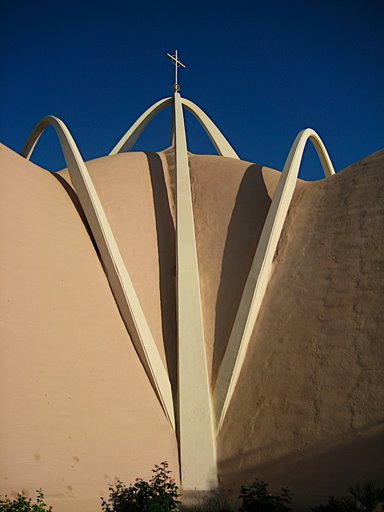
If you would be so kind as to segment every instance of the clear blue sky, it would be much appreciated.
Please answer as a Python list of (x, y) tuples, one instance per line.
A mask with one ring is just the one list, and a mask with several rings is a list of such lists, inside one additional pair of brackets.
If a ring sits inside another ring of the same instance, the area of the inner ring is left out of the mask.
[[(155, 101), (172, 93), (173, 69), (165, 54), (177, 48), (187, 68), (180, 72), (181, 94), (201, 106), (220, 128), (243, 159), (281, 169), (296, 134), (305, 127), (313, 127), (323, 139), (338, 170), (384, 147), (384, 9), (382, 1), (346, 2), (325, 0), (313, 2), (223, 0), (165, 1), (124, 1), (91, 2), (18, 0), (13, 2), (3, 2), (0, 23), (1, 64), (0, 97), (0, 141), (18, 152), (36, 122), (46, 114), (55, 114), (68, 125), (85, 160), (106, 154), (141, 113)], [(168, 145), (170, 112), (165, 110), (141, 138), (136, 149), (159, 150)], [(54, 135), (46, 133), (33, 159), (50, 170), (64, 166)], [(210, 145), (197, 125), (188, 116), (189, 146), (192, 152), (212, 152)], [(307, 152), (302, 175), (310, 180), (320, 175), (320, 171), (311, 151)]]

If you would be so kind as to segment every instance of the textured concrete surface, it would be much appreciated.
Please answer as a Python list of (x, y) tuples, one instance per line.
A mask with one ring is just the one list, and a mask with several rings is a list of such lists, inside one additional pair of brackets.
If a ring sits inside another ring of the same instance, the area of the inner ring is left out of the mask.
[(240, 301), (241, 296), (273, 194), (280, 174), (276, 171), (247, 162), (222, 157), (190, 155), (190, 165), (198, 256), (208, 363), (211, 373), (212, 387), (215, 382), (218, 370)]
[[(176, 319), (171, 316), (175, 314), (175, 256), (174, 226), (170, 215), (160, 156), (151, 153), (148, 157), (143, 153), (124, 153), (87, 162), (87, 166), (125, 263), (163, 361), (166, 365), (166, 355), (163, 338), (172, 340), (172, 346), (176, 346)], [(159, 282), (160, 278), (159, 259), (161, 259), (162, 271), (161, 281), (163, 293), (161, 298)], [(69, 172), (65, 170), (58, 173), (70, 183)], [(173, 378), (175, 374), (175, 363), (170, 356)], [(168, 285), (165, 291), (163, 285)], [(172, 259), (165, 262), (165, 258)], [(162, 336), (165, 329), (166, 336)]]
[[(383, 340), (384, 262), (383, 258), (384, 182), (382, 151), (348, 168), (327, 181), (312, 183), (299, 182), (277, 252), (272, 276), (235, 394), (218, 440), (219, 476), (222, 487), (238, 492), (239, 485), (256, 477), (269, 481), (273, 490), (285, 484), (294, 490), (297, 511), (329, 494), (344, 493), (348, 485), (366, 478), (378, 479), (383, 473)], [(154, 464), (167, 459), (176, 477), (178, 472), (176, 439), (151, 388), (124, 327), (90, 237), (62, 182), (0, 145), (1, 171), (0, 275), (1, 335), (0, 383), (0, 493), (43, 488), (57, 512), (96, 510), (99, 496), (117, 476), (128, 483), (140, 476), (147, 478)], [(211, 385), (215, 379), (269, 204), (279, 176), (278, 172), (246, 162), (221, 157), (189, 155), (205, 333)], [(176, 375), (176, 344), (174, 168), (170, 154), (131, 154), (102, 158), (87, 164), (175, 389)]]
[(324, 181), (302, 185), (297, 189), (275, 258), (275, 267), (255, 330), (244, 367), (226, 420), (218, 440), (218, 447), (221, 482), (224, 487), (232, 487), (255, 477), (266, 479), (273, 487), (288, 486), (297, 493), (297, 506), (304, 507), (324, 496), (343, 493), (350, 484), (370, 478), (380, 480), (384, 469), (384, 388), (383, 361), (384, 322), (383, 318), (384, 296), (383, 224), (384, 216), (384, 150)]

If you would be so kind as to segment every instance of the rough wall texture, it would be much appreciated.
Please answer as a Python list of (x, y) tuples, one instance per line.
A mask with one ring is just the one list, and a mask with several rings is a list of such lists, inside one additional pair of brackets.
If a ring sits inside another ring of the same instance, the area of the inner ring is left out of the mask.
[[(268, 480), (273, 487), (287, 485), (295, 491), (297, 511), (329, 494), (343, 493), (348, 485), (368, 477), (376, 478), (383, 473), (383, 422), (384, 398), (383, 365), (384, 237), (382, 228), (384, 216), (384, 152), (377, 153), (323, 182), (298, 184), (276, 255), (274, 269), (235, 394), (218, 440), (219, 474), (223, 488), (235, 488), (256, 476)], [(43, 488), (58, 512), (98, 510), (98, 497), (117, 476), (129, 483), (137, 476), (147, 477), (154, 464), (167, 459), (176, 477), (178, 472), (176, 439), (164, 417), (130, 341), (92, 243), (65, 186), (66, 170), (57, 179), (0, 145), (1, 171), (0, 275), (1, 337), (0, 382), (0, 493)], [(248, 163), (220, 157), (189, 155), (208, 363), (213, 387), (245, 281), (279, 175), (276, 171)], [(87, 163), (157, 344), (175, 387), (176, 377), (174, 170), (169, 152), (164, 154), (121, 154)]]
[(261, 232), (280, 173), (276, 171), (247, 162), (222, 157), (192, 155), (189, 160), (190, 165), (197, 248), (208, 363), (213, 387), (235, 317)]
[(245, 364), (224, 425), (218, 440), (221, 481), (224, 486), (235, 486), (256, 476), (265, 479), (275, 486), (289, 485), (299, 496), (296, 501), (299, 506), (313, 503), (323, 496), (344, 493), (349, 485), (367, 478), (381, 479), (384, 469), (384, 376), (383, 372), (384, 334), (384, 231), (384, 150), (322, 182), (307, 184), (296, 191), (275, 259), (275, 267), (250, 345)]

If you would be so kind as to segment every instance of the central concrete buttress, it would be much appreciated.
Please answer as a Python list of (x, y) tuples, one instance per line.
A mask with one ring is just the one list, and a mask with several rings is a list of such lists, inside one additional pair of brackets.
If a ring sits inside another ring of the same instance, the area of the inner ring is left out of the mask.
[(177, 215), (176, 227), (177, 235), (177, 301), (178, 335), (178, 424), (181, 477), (184, 490), (209, 490), (217, 487), (217, 468), (213, 413), (206, 358), (197, 255), (186, 138), (182, 106), (180, 95), (176, 92), (174, 96), (174, 113), (176, 168), (176, 193)]

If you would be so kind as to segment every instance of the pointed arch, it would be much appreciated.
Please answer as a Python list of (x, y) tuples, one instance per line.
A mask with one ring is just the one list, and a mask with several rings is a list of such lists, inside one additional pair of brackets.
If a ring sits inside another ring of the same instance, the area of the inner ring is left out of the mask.
[(46, 116), (35, 127), (28, 138), (21, 152), (25, 158), (30, 159), (32, 154), (41, 135), (48, 126), (53, 126), (59, 139), (73, 185), (85, 214), (104, 263), (108, 280), (122, 317), (152, 386), (173, 428), (175, 428), (174, 410), (171, 386), (167, 372), (164, 366), (125, 265), (101, 203), (88, 171), (75, 142), (66, 125), (59, 119), (53, 116)]
[(211, 141), (215, 147), (219, 155), (221, 156), (239, 159), (239, 157), (223, 134), (203, 110), (190, 100), (181, 97), (181, 102), (186, 109), (191, 112), (205, 130)]
[[(201, 125), (209, 137), (220, 156), (229, 157), (239, 159), (237, 154), (222, 133), (209, 117), (205, 113), (201, 108), (191, 101), (183, 98), (179, 95), (182, 104), (187, 110), (191, 112)], [(162, 110), (171, 104), (174, 104), (174, 99), (170, 97), (158, 101), (146, 110), (133, 124), (115, 146), (109, 154), (112, 155), (117, 153), (130, 151), (137, 140), (145, 128), (154, 117)]]
[(326, 149), (318, 134), (313, 130), (308, 128), (300, 132), (293, 143), (287, 158), (264, 224), (260, 239), (245, 286), (231, 333), (219, 371), (214, 392), (214, 402), (218, 424), (218, 431), (220, 430), (242, 368), (249, 343), (266, 290), (272, 268), (273, 257), (278, 243), (293, 195), (305, 147), (309, 139), (313, 144), (322, 165), (325, 176), (329, 177), (335, 174), (333, 166)]
[(110, 152), (109, 154), (112, 155), (123, 152), (127, 152), (131, 150), (133, 146), (145, 128), (153, 118), (159, 112), (168, 106), (172, 103), (172, 98), (168, 97), (161, 100), (155, 103), (150, 107), (138, 118)]

